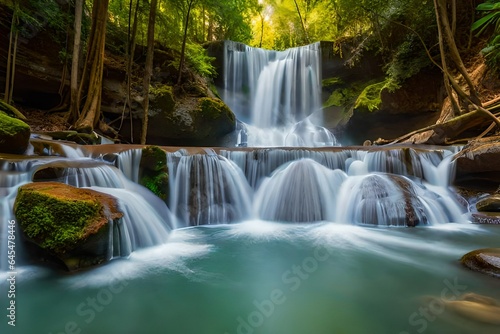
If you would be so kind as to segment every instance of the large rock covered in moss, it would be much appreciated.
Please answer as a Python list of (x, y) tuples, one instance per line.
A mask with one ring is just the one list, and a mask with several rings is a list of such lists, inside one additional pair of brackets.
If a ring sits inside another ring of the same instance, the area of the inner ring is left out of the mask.
[(215, 97), (199, 96), (184, 96), (177, 100), (170, 86), (163, 86), (154, 90), (154, 96), (151, 101), (148, 130), (148, 143), (159, 145), (195, 144), (200, 145), (207, 144), (235, 130), (236, 120), (235, 115), (223, 101)]
[(22, 232), (38, 257), (61, 263), (69, 270), (74, 270), (102, 263), (110, 259), (109, 248), (110, 222), (115, 221), (122, 217), (123, 213), (119, 211), (117, 201), (115, 197), (92, 190), (76, 188), (65, 184), (53, 182), (40, 182), (24, 185), (19, 188), (14, 207), (14, 211)]
[(204, 138), (212, 136), (219, 137), (235, 130), (235, 124), (236, 120), (235, 116), (226, 104), (222, 100), (215, 98), (204, 97), (199, 99), (196, 109), (194, 111), (197, 129), (197, 131), (199, 138)]
[(30, 128), (26, 123), (19, 119), (8, 116), (6, 113), (0, 111), (0, 153), (21, 154), (25, 152), (29, 145), (30, 133), (31, 133)]

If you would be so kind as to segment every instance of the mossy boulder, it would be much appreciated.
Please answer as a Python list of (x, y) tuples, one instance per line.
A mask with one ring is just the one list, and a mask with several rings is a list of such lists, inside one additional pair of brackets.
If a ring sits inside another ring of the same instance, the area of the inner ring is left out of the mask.
[(498, 278), (500, 278), (500, 248), (487, 248), (473, 251), (466, 254), (461, 258), (461, 263), (470, 269), (476, 271)]
[[(200, 145), (207, 144), (235, 130), (236, 121), (235, 116), (223, 101), (215, 97), (208, 97), (207, 88), (203, 88), (200, 92), (176, 94), (171, 86), (164, 85), (156, 87), (151, 90), (151, 103), (149, 113), (148, 133), (147, 142), (156, 145)], [(141, 128), (135, 125), (134, 128)]]
[(124, 215), (119, 210), (117, 200), (112, 196), (88, 189), (76, 188), (65, 184), (54, 182), (36, 182), (19, 187), (14, 207), (14, 211), (20, 225), (20, 229), (37, 258), (41, 257), (63, 265), (70, 271), (102, 263), (110, 259), (108, 252), (110, 240), (110, 221), (116, 221)]
[(150, 92), (151, 96), (150, 110), (154, 113), (162, 112), (164, 110), (169, 111), (173, 111), (176, 105), (176, 102), (172, 86), (166, 85), (163, 85), (151, 88)]
[(198, 138), (205, 138), (213, 136), (218, 137), (222, 136), (235, 130), (236, 120), (235, 115), (223, 101), (217, 98), (204, 97), (199, 99), (196, 109), (194, 111), (196, 115)]
[(24, 153), (28, 147), (31, 132), (28, 124), (19, 119), (11, 117), (4, 113), (0, 111), (0, 153), (20, 154)]
[(142, 150), (142, 155), (140, 165), (140, 170), (139, 183), (147, 188), (164, 201), (166, 202), (168, 198), (168, 185), (169, 179), (168, 170), (166, 162), (166, 152), (156, 146), (148, 146)]

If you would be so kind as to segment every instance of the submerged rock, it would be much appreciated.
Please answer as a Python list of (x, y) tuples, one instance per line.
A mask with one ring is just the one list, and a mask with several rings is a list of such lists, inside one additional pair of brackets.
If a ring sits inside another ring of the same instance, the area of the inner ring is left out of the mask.
[(20, 228), (29, 243), (33, 245), (38, 258), (48, 256), (49, 259), (62, 264), (71, 271), (102, 263), (110, 259), (110, 222), (116, 221), (124, 215), (119, 211), (117, 200), (112, 196), (88, 189), (76, 188), (65, 184), (53, 182), (40, 182), (24, 185), (19, 188), (14, 207), (15, 214), (20, 224)]
[[(500, 325), (500, 306), (496, 300), (490, 297), (473, 293), (468, 293), (452, 300), (447, 300), (439, 299), (438, 302), (443, 302), (445, 307), (449, 310), (462, 317), (475, 321), (487, 324), (496, 325)], [(436, 298), (432, 299), (436, 301)]]
[(481, 249), (470, 252), (464, 255), (461, 259), (462, 264), (472, 270), (477, 271), (500, 279), (500, 248), (488, 248), (486, 249)]
[(481, 212), (500, 212), (500, 194), (494, 194), (482, 199), (476, 203), (476, 209)]
[(30, 126), (21, 120), (11, 117), (4, 113), (0, 111), (0, 153), (20, 154), (24, 153), (28, 147), (29, 143), (30, 135)]

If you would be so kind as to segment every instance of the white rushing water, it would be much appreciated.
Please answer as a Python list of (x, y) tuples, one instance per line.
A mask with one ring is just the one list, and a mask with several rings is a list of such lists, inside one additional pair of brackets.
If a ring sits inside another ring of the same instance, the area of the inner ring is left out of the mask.
[(179, 219), (179, 227), (192, 225), (215, 224), (235, 222), (249, 217), (251, 205), (251, 195), (252, 191), (240, 169), (231, 161), (221, 156), (214, 154), (190, 155), (184, 155), (168, 154), (170, 194), (170, 206)]
[[(186, 150), (166, 154), (169, 175), (168, 206), (151, 192), (139, 184), (141, 149), (134, 149), (114, 154), (116, 167), (98, 157), (85, 156), (84, 150), (63, 148), (64, 152), (79, 152), (65, 157), (37, 158), (16, 162), (4, 161), (0, 175), (1, 214), (4, 221), (13, 218), (13, 205), (18, 186), (32, 181), (33, 176), (78, 187), (90, 187), (117, 197), (125, 216), (110, 235), (113, 256), (127, 256), (138, 249), (165, 243), (170, 229), (192, 226), (235, 223), (251, 220), (264, 220), (272, 222), (329, 222), (338, 224), (380, 226), (419, 226), (466, 222), (465, 209), (460, 206), (449, 187), (453, 172), (453, 149), (424, 150), (413, 148), (397, 148), (374, 151), (348, 150), (322, 151), (303, 149), (258, 149), (242, 151), (223, 150), (218, 154), (208, 148), (204, 154), (188, 155)], [(6, 225), (2, 223), (0, 248), (5, 251)], [(5, 269), (5, 258), (0, 265)]]
[[(18, 186), (33, 181), (49, 180), (93, 189), (116, 197), (125, 216), (110, 228), (110, 252), (113, 262), (66, 276), (37, 264), (31, 266), (22, 253), (22, 243), (18, 230), (16, 249), (20, 251), (16, 261), (16, 311), (20, 318), (15, 328), (21, 333), (59, 333), (71, 328), (84, 333), (202, 333), (211, 334), (252, 332), (256, 334), (350, 333), (354, 334), (419, 333), (425, 328), (428, 333), (493, 334), (499, 330), (490, 323), (498, 319), (495, 304), (471, 305), (469, 298), (500, 301), (496, 281), (462, 267), (457, 259), (473, 249), (497, 247), (499, 232), (493, 226), (469, 224), (450, 187), (453, 176), (453, 149), (392, 148), (377, 151), (345, 150), (329, 151), (302, 149), (263, 149), (215, 152), (206, 148), (205, 154), (188, 155), (186, 150), (166, 154), (169, 173), (169, 206), (148, 190), (134, 182), (140, 179), (140, 149), (105, 155), (107, 160), (115, 156), (116, 167), (98, 157), (76, 156), (49, 158), (32, 157), (22, 161), (0, 159), (0, 213), (2, 222), (0, 240), (0, 293), (7, 295), (9, 273), (6, 269), (6, 222), (14, 218), (12, 208)], [(0, 332), (10, 333), (6, 321), (0, 323)], [(419, 310), (432, 310), (431, 318), (426, 318)], [(5, 297), (0, 303), (6, 311), (8, 301)]]
[(319, 43), (290, 49), (283, 51), (274, 51), (255, 48), (226, 40), (224, 56), (224, 86), (221, 96), (226, 103), (235, 113), (240, 122), (239, 126), (240, 132), (238, 145), (254, 147), (293, 146), (313, 147), (318, 146), (337, 146), (338, 144), (334, 135), (322, 125), (321, 84), (321, 49)]

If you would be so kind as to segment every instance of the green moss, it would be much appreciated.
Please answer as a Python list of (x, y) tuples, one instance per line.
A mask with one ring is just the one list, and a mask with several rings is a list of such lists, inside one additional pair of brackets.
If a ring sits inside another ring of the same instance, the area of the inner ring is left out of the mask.
[(23, 114), (14, 107), (8, 104), (1, 100), (0, 101), (0, 111), (12, 117), (20, 119), (24, 121), (28, 120), (27, 119)]
[(20, 188), (16, 198), (15, 209), (15, 213), (16, 217), (19, 221), (24, 232), (28, 237), (36, 241), (42, 248), (57, 252), (64, 252), (76, 244), (85, 234), (86, 229), (94, 220), (98, 218), (102, 209), (102, 205), (99, 202), (88, 199), (76, 200), (66, 200), (63, 198), (40, 193), (35, 191)]
[(168, 196), (166, 189), (168, 189), (168, 183), (169, 177), (167, 173), (160, 173), (156, 175), (146, 175), (141, 178), (141, 184), (143, 185), (160, 198), (165, 201), (167, 200)]
[(389, 79), (384, 80), (384, 81), (369, 85), (364, 88), (361, 92), (356, 100), (354, 107), (357, 108), (362, 107), (366, 107), (369, 111), (373, 111), (379, 108), (381, 103), (381, 92), (385, 89), (393, 91), (399, 87), (395, 82)]
[(345, 104), (346, 100), (346, 95), (344, 95), (344, 90), (335, 90), (330, 96), (328, 99), (323, 105), (326, 108), (334, 106), (342, 106)]
[(154, 95), (154, 99), (152, 101), (152, 107), (156, 109), (160, 109), (164, 110), (173, 111), (175, 107), (176, 103), (174, 94), (172, 86), (166, 85), (159, 85), (161, 86), (151, 87), (150, 90), (150, 94)]
[(221, 98), (217, 89), (217, 88), (213, 82), (210, 82), (209, 84), (209, 88), (212, 93), (218, 98), (220, 99)]
[(0, 137), (5, 135), (9, 136), (13, 136), (19, 133), (26, 132), (30, 133), (30, 128), (28, 124), (27, 124), (21, 120), (11, 117), (5, 114), (0, 112)]
[(343, 84), (343, 82), (341, 78), (337, 77), (333, 77), (331, 78), (323, 79), (322, 81), (322, 85), (323, 87), (327, 87), (337, 85)]
[(235, 122), (235, 116), (229, 108), (223, 101), (219, 99), (207, 98), (200, 98), (198, 104), (198, 110), (202, 116), (212, 120), (216, 120), (226, 116), (230, 121)]
[(147, 188), (164, 201), (167, 201), (168, 197), (168, 183), (169, 179), (168, 170), (166, 163), (166, 152), (156, 146), (147, 146), (142, 151), (142, 156), (140, 164), (141, 175), (139, 181), (139, 183)]

